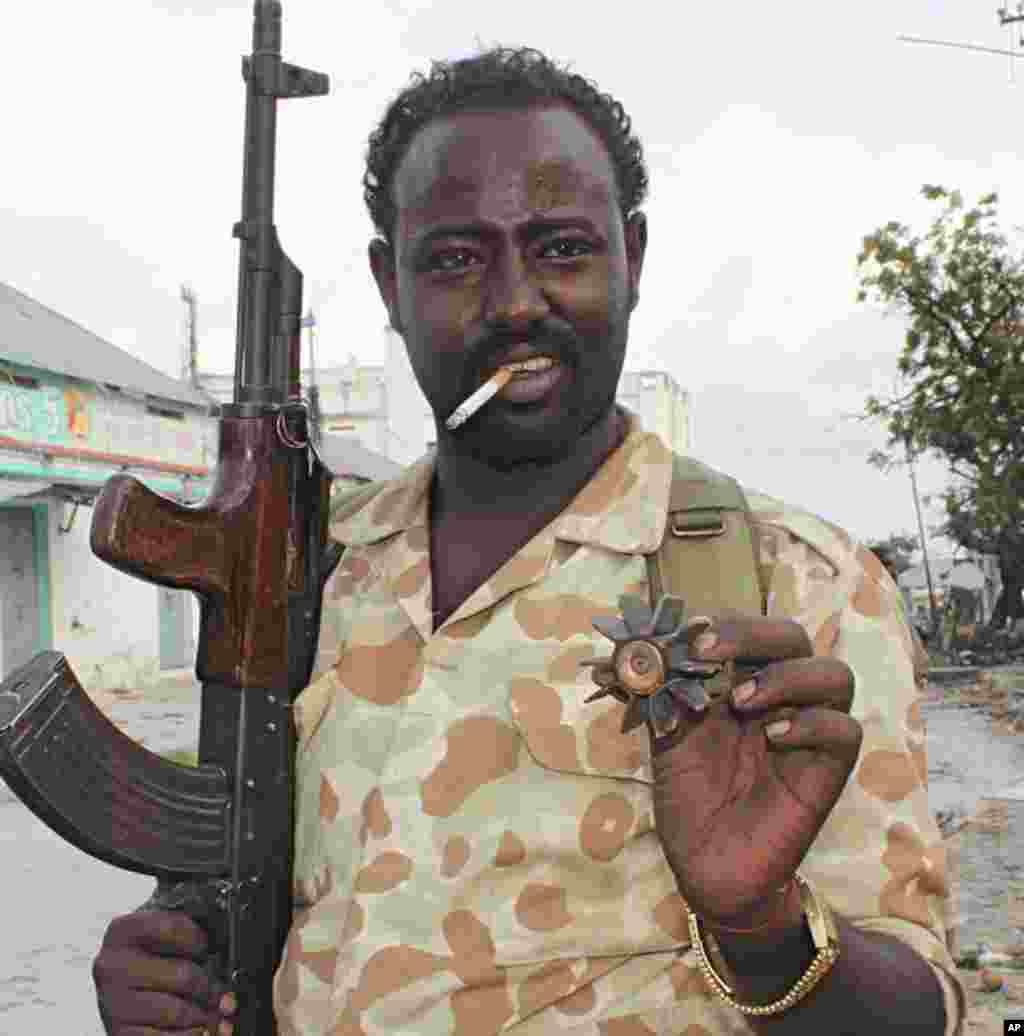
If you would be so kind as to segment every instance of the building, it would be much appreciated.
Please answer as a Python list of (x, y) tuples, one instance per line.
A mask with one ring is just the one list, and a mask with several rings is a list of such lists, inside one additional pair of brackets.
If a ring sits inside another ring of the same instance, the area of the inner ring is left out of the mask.
[(624, 371), (620, 379), (617, 395), (618, 401), (641, 418), (645, 429), (656, 432), (677, 453), (688, 454), (692, 448), (691, 419), (691, 406), (689, 394), (681, 389), (672, 376), (665, 371), (651, 370)]
[(85, 687), (140, 686), (155, 678), (161, 669), (193, 664), (195, 646), (190, 594), (155, 586), (119, 572), (95, 558), (89, 546), (90, 506), (108, 476), (128, 471), (154, 491), (186, 503), (206, 496), (216, 452), (216, 427), (211, 399), (188, 385), (167, 376), (12, 287), (0, 283), (0, 676), (47, 648), (63, 652)]
[[(930, 560), (930, 569), (937, 607), (943, 609), (950, 588), (959, 588), (969, 592), (975, 602), (977, 621), (987, 623), (991, 618), (1002, 586), (997, 559), (990, 555), (972, 554), (964, 558), (941, 556)], [(918, 625), (929, 626), (931, 621), (927, 579), (923, 563), (911, 567), (900, 574), (897, 582), (908, 608), (908, 613)]]
[[(334, 474), (333, 491), (392, 477), (399, 471), (401, 466), (389, 453), (387, 446), (389, 436), (387, 385), (383, 366), (360, 366), (353, 356), (345, 364), (316, 370), (304, 369), (299, 376), (305, 395), (314, 384), (318, 387), (320, 408), (320, 440), (318, 450), (325, 464)], [(200, 372), (198, 378), (201, 389), (221, 404), (233, 399), (234, 377), (230, 374)]]

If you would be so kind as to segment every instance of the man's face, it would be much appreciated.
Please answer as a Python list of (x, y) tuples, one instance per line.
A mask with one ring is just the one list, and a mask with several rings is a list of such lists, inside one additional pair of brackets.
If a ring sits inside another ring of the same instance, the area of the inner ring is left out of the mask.
[[(464, 112), (428, 123), (414, 138), (397, 171), (393, 188), (397, 213), (393, 254), (380, 241), (371, 246), (371, 266), (394, 327), (403, 334), (415, 375), (439, 421), (439, 436), (451, 436), (456, 448), (498, 467), (549, 462), (569, 454), (582, 435), (607, 413), (613, 401), (625, 354), (630, 312), (636, 299), (646, 237), (642, 215), (623, 225), (612, 164), (604, 145), (573, 111), (559, 107)], [(448, 433), (442, 421), (500, 365), (530, 356), (551, 358), (556, 364), (549, 370), (513, 382), (456, 432)]]

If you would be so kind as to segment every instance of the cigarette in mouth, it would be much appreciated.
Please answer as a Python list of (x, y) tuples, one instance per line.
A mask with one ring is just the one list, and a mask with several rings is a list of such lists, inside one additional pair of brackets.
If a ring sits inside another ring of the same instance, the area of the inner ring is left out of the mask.
[(503, 366), (493, 376), (476, 390), (461, 404), (454, 411), (445, 422), (447, 429), (453, 431), (462, 425), (489, 401), (511, 379), (513, 371)]

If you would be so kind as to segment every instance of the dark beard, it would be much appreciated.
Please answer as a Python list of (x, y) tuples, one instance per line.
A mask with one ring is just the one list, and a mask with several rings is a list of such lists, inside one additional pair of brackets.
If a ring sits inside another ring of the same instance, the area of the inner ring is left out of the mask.
[(580, 441), (608, 416), (615, 403), (614, 388), (611, 394), (596, 399), (584, 398), (575, 405), (568, 408), (557, 428), (544, 431), (531, 442), (519, 437), (513, 440), (502, 426), (500, 420), (489, 421), (486, 404), (481, 412), (472, 419), (476, 424), (471, 434), (460, 439), (460, 431), (449, 432), (439, 419), (439, 435), (445, 435), (455, 442), (455, 450), (498, 471), (524, 473), (534, 469), (538, 471), (567, 458), (579, 448)]

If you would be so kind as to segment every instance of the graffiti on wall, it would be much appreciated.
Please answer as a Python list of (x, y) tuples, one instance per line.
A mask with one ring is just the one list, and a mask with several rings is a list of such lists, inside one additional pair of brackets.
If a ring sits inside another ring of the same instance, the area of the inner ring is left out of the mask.
[(180, 464), (204, 464), (210, 451), (209, 437), (215, 434), (211, 422), (188, 413), (183, 421), (147, 413), (141, 402), (113, 395), (106, 397), (82, 388), (51, 384), (33, 388), (0, 382), (0, 435), (28, 441), (83, 447), (105, 452), (142, 456)]
[(46, 386), (40, 389), (29, 389), (16, 385), (0, 384), (0, 434), (21, 438), (30, 438), (47, 441), (60, 441), (62, 437), (62, 428), (66, 427), (66, 413), (64, 400), (60, 389), (53, 386)]
[(84, 394), (71, 388), (65, 388), (64, 393), (64, 398), (67, 417), (67, 431), (73, 438), (87, 439), (89, 434), (89, 415)]

